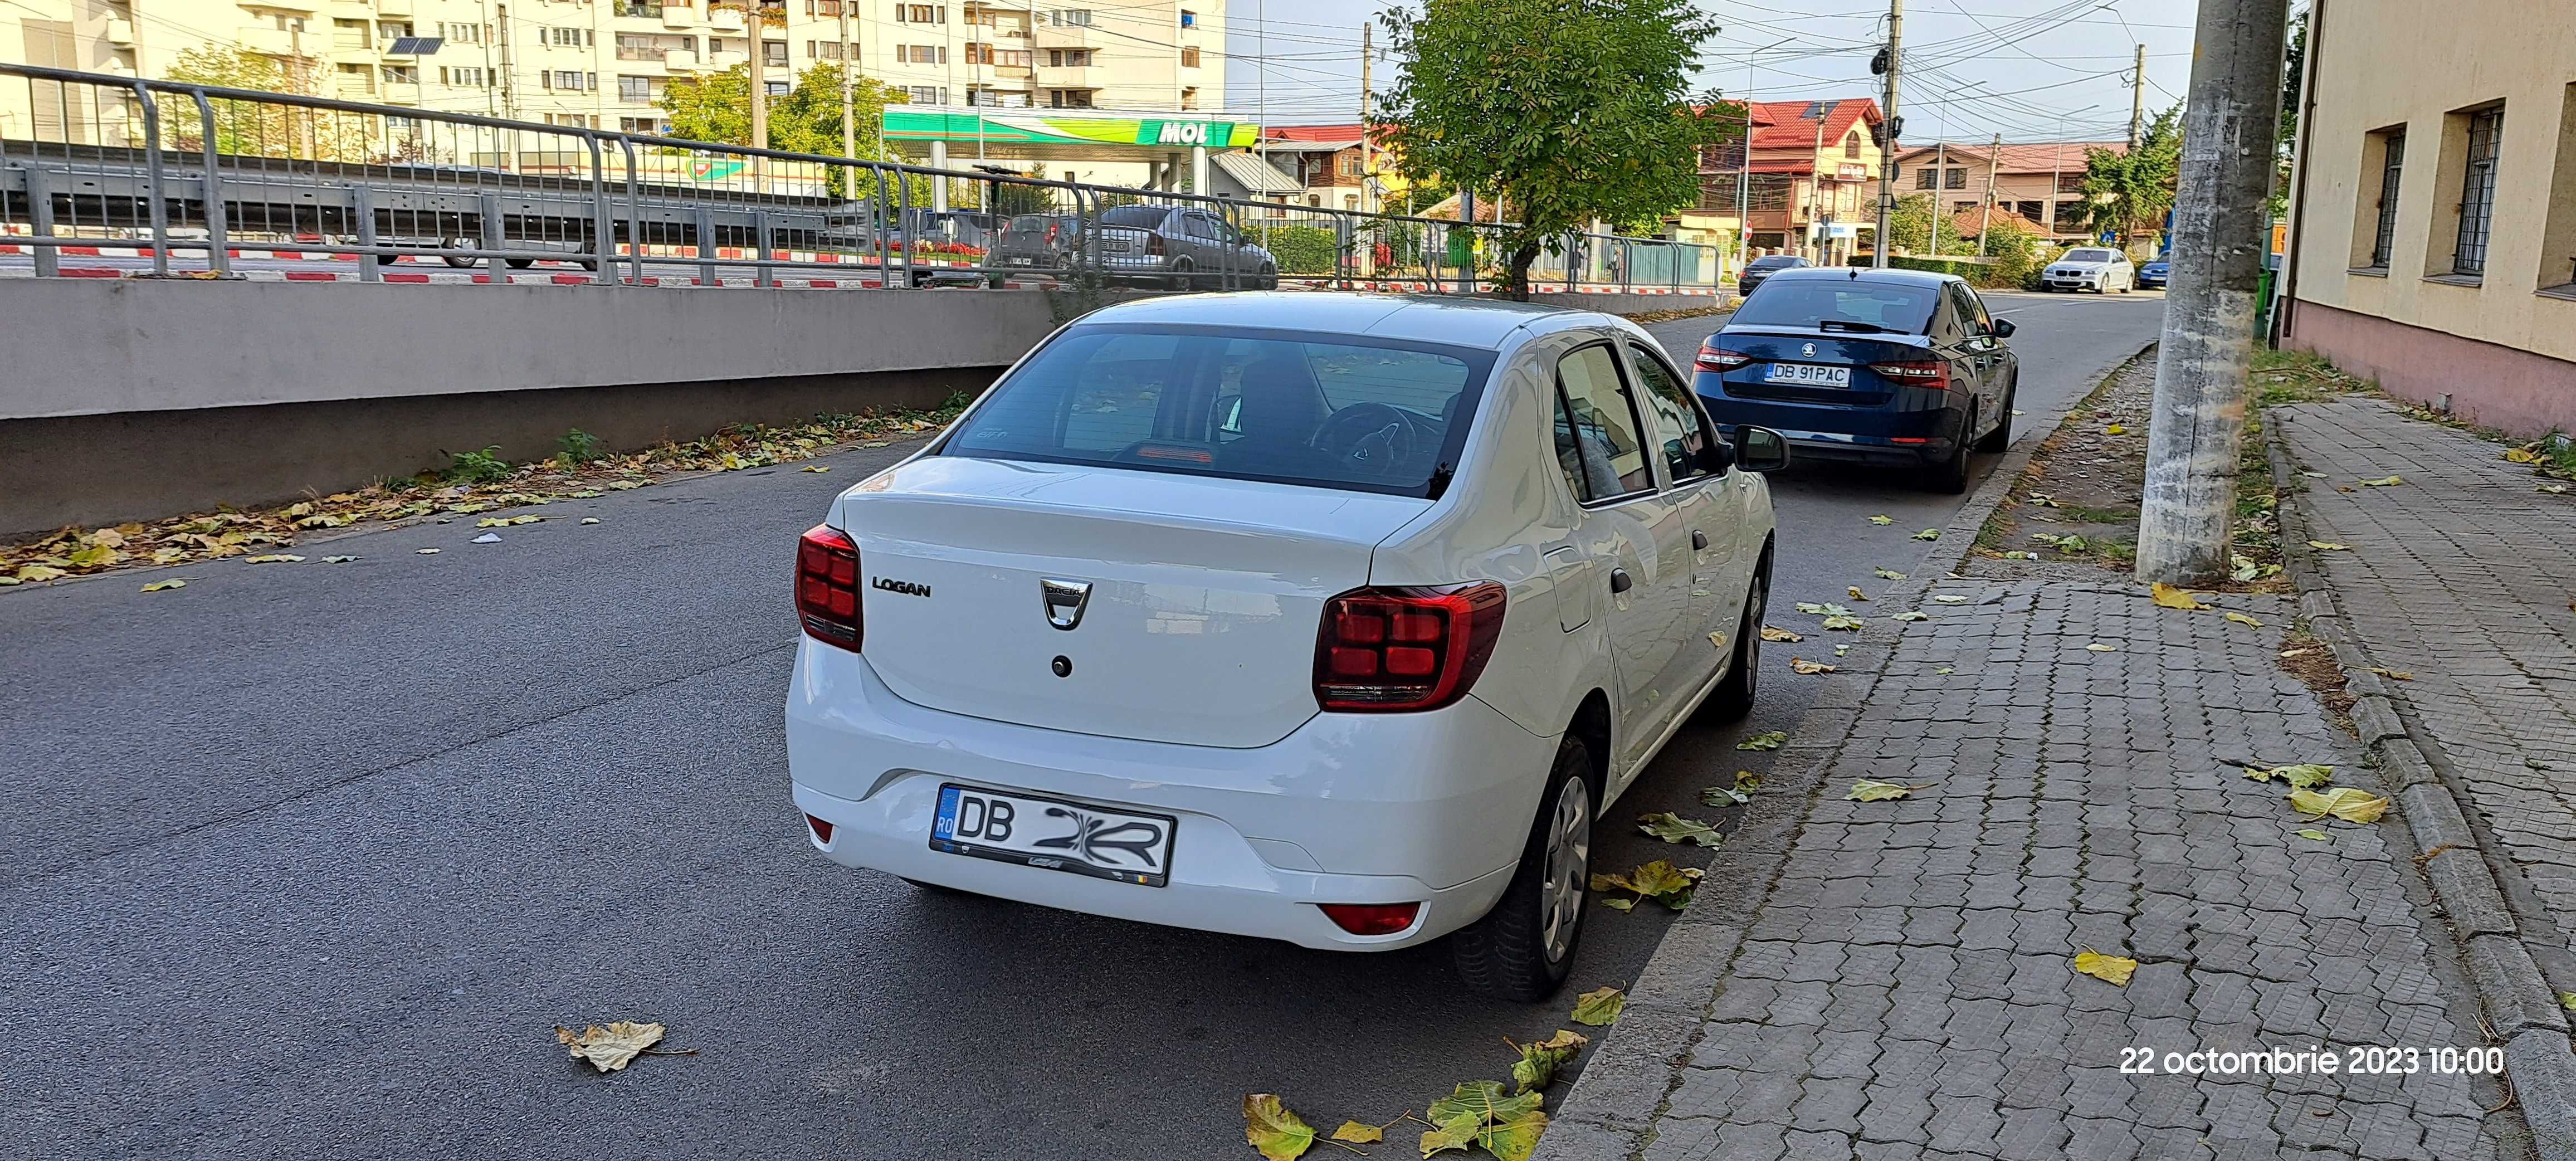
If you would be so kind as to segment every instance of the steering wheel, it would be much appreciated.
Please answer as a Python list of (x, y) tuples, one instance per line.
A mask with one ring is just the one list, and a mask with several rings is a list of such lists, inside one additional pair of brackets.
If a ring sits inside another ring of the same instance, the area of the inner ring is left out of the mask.
[(1391, 472), (1415, 457), (1417, 442), (1414, 424), (1402, 411), (1384, 403), (1361, 402), (1339, 410), (1325, 420), (1311, 442), (1316, 448), (1349, 465), (1382, 473)]

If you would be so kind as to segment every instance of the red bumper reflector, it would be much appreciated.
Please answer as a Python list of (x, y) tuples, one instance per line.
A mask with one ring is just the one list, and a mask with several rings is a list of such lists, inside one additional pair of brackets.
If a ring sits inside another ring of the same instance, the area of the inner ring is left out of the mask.
[(1367, 936), (1396, 934), (1410, 928), (1416, 919), (1421, 905), (1417, 902), (1396, 904), (1318, 904), (1319, 908), (1342, 929), (1350, 934)]
[(834, 823), (809, 814), (805, 816), (810, 829), (818, 842), (828, 844), (831, 840), (834, 830)]
[(1906, 445), (1919, 445), (1929, 443), (1928, 438), (1920, 437), (1891, 437), (1890, 442), (1895, 444)]

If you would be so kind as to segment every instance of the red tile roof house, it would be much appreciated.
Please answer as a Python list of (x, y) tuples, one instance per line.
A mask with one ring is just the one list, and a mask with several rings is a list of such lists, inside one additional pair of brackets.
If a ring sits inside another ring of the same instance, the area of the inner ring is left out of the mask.
[(1922, 193), (1933, 193), (1967, 238), (1981, 233), (1988, 210), (1988, 175), (1993, 175), (1992, 214), (2017, 216), (2035, 231), (2061, 244), (2090, 240), (2081, 218), (2082, 186), (2088, 149), (2126, 153), (2125, 141), (2076, 141), (2055, 143), (2005, 144), (1998, 151), (1988, 142), (1907, 145), (1899, 155), (1900, 175), (1897, 192), (1900, 198)]
[(1735, 233), (1741, 191), (1754, 249), (1814, 253), (1821, 242), (1827, 259), (1835, 262), (1870, 247), (1862, 243), (1874, 235), (1876, 184), (1883, 155), (1871, 137), (1871, 127), (1884, 119), (1874, 98), (1848, 98), (1817, 101), (1754, 101), (1748, 109), (1753, 131), (1749, 175), (1743, 164), (1744, 152), (1733, 144), (1705, 147), (1700, 160), (1701, 194), (1697, 206), (1678, 215), (1678, 229)]

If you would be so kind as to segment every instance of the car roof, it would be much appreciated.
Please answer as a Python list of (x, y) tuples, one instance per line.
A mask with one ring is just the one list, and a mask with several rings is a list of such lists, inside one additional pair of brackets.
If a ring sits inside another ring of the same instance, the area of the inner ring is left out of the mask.
[(1452, 295), (1405, 295), (1329, 292), (1237, 292), (1160, 296), (1113, 305), (1087, 315), (1075, 325), (1156, 323), (1310, 331), (1499, 349), (1513, 333), (1525, 328), (1545, 331), (1584, 326), (1630, 326), (1614, 316), (1535, 303)]
[(1936, 286), (1949, 282), (1962, 281), (1958, 276), (1945, 273), (1888, 268), (1812, 266), (1787, 269), (1773, 275), (1773, 280), (1818, 280), (1839, 278), (1886, 284)]

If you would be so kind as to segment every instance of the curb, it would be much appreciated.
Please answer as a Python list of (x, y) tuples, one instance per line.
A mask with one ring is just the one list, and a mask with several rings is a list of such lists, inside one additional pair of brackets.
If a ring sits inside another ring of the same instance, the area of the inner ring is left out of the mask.
[[(2524, 941), (2517, 917), (2455, 790), (2437, 768), (2449, 759), (2431, 737), (2412, 734), (2389, 687), (2369, 671), (2376, 664), (2351, 628), (2313, 548), (2307, 512), (2295, 499), (2304, 490), (2278, 422), (2264, 424), (2267, 461), (2284, 502), (2278, 506), (2284, 557), (2310, 630), (2332, 649), (2356, 698), (2351, 717), (2360, 740), (2381, 771), (2414, 838), (2417, 864), (2450, 926), (2463, 969), (2495, 1040), (2505, 1047), (2509, 1080), (2541, 1161), (2576, 1161), (2576, 1045), (2570, 1045), (2570, 1024)], [(2443, 848), (2469, 857), (2432, 857)]]
[[(1707, 872), (1707, 881), (1747, 885), (1724, 893), (1704, 891), (1667, 931), (1635, 983), (1613, 1029), (1592, 1052), (1541, 1141), (1532, 1161), (1629, 1161), (1652, 1140), (1651, 1124), (1666, 1106), (1680, 1070), (1704, 1028), (1716, 981), (1733, 955), (1786, 858), (1789, 841), (1907, 625), (1883, 632), (1874, 618), (1783, 744), (1765, 783), (1786, 792), (1755, 795), (1739, 827), (1728, 835)], [(2105, 371), (2025, 430), (1948, 524), (1920, 567), (1875, 600), (1913, 608), (1934, 582), (1956, 571), (1974, 547), (1977, 534), (2029, 466), (2039, 446), (2108, 379), (2128, 368), (2155, 345), (2152, 340)]]

